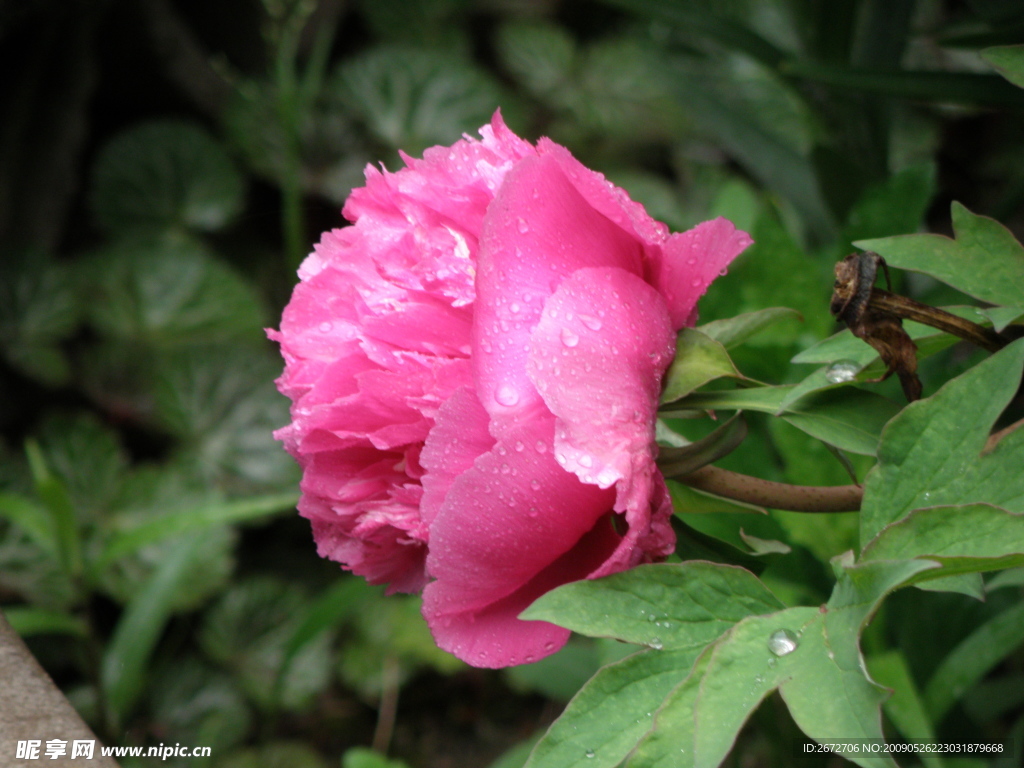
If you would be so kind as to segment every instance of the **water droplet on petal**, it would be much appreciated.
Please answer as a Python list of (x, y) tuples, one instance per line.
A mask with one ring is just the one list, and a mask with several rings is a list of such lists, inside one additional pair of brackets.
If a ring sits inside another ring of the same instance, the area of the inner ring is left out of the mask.
[(319, 331), (322, 333), (328, 333), (333, 329), (333, 324), (329, 321), (324, 321), (319, 324)]
[(592, 467), (594, 462), (591, 456), (587, 454), (584, 454), (579, 457), (578, 462), (581, 466), (588, 468)]
[(527, 233), (529, 231), (529, 227), (526, 221), (521, 217), (518, 220), (518, 231), (523, 234)]
[(799, 644), (796, 635), (787, 629), (780, 629), (772, 634), (769, 638), (767, 643), (769, 651), (776, 656), (784, 656), (796, 650)]
[(571, 348), (577, 346), (579, 342), (579, 336), (569, 328), (566, 327), (561, 330), (561, 340), (564, 345)]
[(836, 384), (849, 382), (854, 380), (860, 369), (860, 365), (853, 361), (847, 360), (840, 360), (829, 365), (825, 372), (825, 379), (831, 383)]
[(539, 490), (541, 486), (541, 484), (538, 480), (534, 479), (530, 483), (531, 488), (534, 490)]
[(547, 452), (548, 446), (544, 441), (538, 440), (535, 447), (536, 447), (537, 452), (542, 454)]
[(515, 406), (519, 401), (519, 395), (515, 388), (506, 384), (498, 388), (495, 393), (495, 400), (501, 405), (508, 407)]
[(524, 450), (525, 446), (522, 441), (517, 441), (514, 446), (516, 451), (517, 452), (521, 452)]
[(517, 302), (512, 302), (509, 308), (511, 313), (516, 314), (521, 311), (521, 307)]
[(586, 326), (592, 330), (597, 331), (601, 329), (603, 324), (599, 318), (590, 315), (582, 314), (578, 317)]

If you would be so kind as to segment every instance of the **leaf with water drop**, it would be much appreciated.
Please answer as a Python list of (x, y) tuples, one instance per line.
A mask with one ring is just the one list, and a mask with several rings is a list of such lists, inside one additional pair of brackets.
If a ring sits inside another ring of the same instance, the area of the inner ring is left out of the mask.
[(782, 605), (755, 576), (743, 568), (691, 560), (681, 564), (645, 565), (601, 579), (570, 583), (544, 595), (522, 614), (522, 618), (549, 621), (589, 636), (609, 637), (653, 647), (659, 643), (666, 650), (702, 648), (746, 616), (778, 610)]

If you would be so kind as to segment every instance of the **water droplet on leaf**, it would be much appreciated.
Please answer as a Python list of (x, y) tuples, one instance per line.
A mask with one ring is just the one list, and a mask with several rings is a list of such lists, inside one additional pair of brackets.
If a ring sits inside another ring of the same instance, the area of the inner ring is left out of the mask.
[(784, 656), (796, 650), (798, 646), (798, 640), (795, 634), (788, 630), (784, 629), (780, 629), (772, 634), (768, 640), (768, 649), (776, 656)]
[(826, 370), (825, 375), (826, 380), (834, 384), (845, 383), (855, 380), (856, 376), (860, 369), (860, 367), (856, 362), (847, 360), (843, 360), (832, 363)]

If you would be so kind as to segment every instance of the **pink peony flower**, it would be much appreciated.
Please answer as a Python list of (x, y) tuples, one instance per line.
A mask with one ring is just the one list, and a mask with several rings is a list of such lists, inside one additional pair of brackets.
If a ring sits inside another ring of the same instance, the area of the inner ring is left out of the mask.
[(353, 192), (342, 212), (355, 225), (326, 233), (299, 270), (300, 280), (276, 333), (286, 364), (278, 388), (293, 400), (292, 423), (275, 433), (304, 469), (300, 512), (311, 521), (319, 553), (393, 592), (424, 592), (423, 612), (439, 645), (475, 666), (498, 667), (534, 661), (562, 647), (570, 632), (554, 625), (516, 618), (539, 595), (568, 581), (598, 577), (662, 558), (674, 550), (670, 499), (655, 462), (654, 428), (662, 376), (673, 358), (677, 330), (696, 321), (696, 302), (711, 282), (752, 240), (721, 218), (673, 236), (622, 191), (576, 161), (566, 149), (543, 138), (534, 146), (512, 134), (497, 113), (480, 137), (430, 149), (396, 173), (367, 168), (367, 185)]

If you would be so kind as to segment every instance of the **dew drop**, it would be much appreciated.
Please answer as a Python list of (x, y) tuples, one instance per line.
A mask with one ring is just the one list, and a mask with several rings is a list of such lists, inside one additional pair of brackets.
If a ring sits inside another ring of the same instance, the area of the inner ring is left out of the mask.
[(578, 462), (580, 466), (587, 468), (591, 468), (593, 465), (593, 459), (589, 454), (584, 454), (579, 457)]
[(328, 333), (333, 329), (333, 324), (329, 321), (324, 321), (319, 324), (319, 329), (321, 333)]
[(514, 446), (516, 451), (517, 452), (521, 452), (524, 450), (525, 446), (523, 442), (521, 441), (517, 441)]
[(597, 331), (601, 329), (603, 325), (602, 321), (597, 317), (585, 314), (579, 314), (580, 321), (590, 329), (594, 331)]
[(541, 486), (541, 484), (538, 480), (534, 479), (530, 483), (531, 488), (534, 490), (539, 490)]
[(856, 362), (848, 360), (840, 360), (829, 365), (825, 372), (825, 379), (831, 383), (838, 384), (853, 381), (861, 368)]
[(647, 644), (652, 648), (656, 650), (663, 650), (663, 644), (662, 640), (658, 637), (652, 637)]
[(580, 340), (578, 335), (568, 327), (564, 327), (561, 332), (561, 340), (564, 345), (569, 348), (576, 347)]
[(521, 308), (520, 304), (514, 302), (510, 305), (509, 309), (511, 313), (516, 314), (520, 312)]
[(544, 441), (538, 440), (535, 446), (537, 452), (543, 454), (547, 452), (548, 446)]
[(518, 231), (523, 234), (527, 233), (529, 231), (529, 227), (527, 223), (521, 216), (518, 220)]
[(769, 638), (767, 643), (769, 651), (776, 656), (784, 656), (796, 650), (798, 646), (798, 640), (795, 634), (788, 630), (784, 629), (780, 629), (773, 633)]
[(495, 393), (495, 399), (498, 404), (508, 407), (515, 406), (519, 401), (519, 395), (515, 388), (506, 384), (498, 388)]
[(594, 758), (596, 754), (594, 750), (590, 749), (587, 749), (584, 754), (586, 758)]

